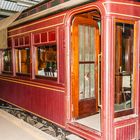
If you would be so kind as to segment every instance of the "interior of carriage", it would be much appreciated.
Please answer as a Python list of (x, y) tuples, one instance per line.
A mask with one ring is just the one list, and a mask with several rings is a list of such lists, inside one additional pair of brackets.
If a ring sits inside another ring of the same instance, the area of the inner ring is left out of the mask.
[[(102, 107), (101, 100), (101, 42), (101, 18), (100, 14), (97, 10), (93, 10), (93, 11), (85, 13), (80, 14), (75, 16), (72, 22), (72, 52), (75, 57), (72, 61), (72, 75), (77, 78), (72, 78), (72, 92), (73, 108), (73, 112), (74, 122), (86, 127), (99, 131), (101, 131), (101, 105)], [(133, 49), (134, 31), (134, 27), (133, 23), (124, 21), (116, 20), (114, 26), (115, 24), (115, 54), (114, 81), (115, 85), (114, 92), (114, 116), (119, 117), (133, 113), (132, 86), (133, 88)]]

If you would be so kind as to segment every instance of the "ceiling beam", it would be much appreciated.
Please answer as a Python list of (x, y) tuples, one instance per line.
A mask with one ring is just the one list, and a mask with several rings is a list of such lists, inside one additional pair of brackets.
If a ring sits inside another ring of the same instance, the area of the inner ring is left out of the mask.
[(17, 12), (13, 11), (12, 11), (1, 9), (0, 12), (0, 16), (5, 16), (6, 17), (11, 15)]

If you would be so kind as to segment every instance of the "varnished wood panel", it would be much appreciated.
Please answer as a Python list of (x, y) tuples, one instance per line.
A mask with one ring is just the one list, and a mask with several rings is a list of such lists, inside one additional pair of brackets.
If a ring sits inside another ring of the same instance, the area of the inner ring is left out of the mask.
[(94, 98), (90, 99), (80, 100), (79, 103), (79, 115), (81, 118), (84, 117), (92, 115), (96, 112), (96, 106), (95, 108), (96, 104), (96, 99)]

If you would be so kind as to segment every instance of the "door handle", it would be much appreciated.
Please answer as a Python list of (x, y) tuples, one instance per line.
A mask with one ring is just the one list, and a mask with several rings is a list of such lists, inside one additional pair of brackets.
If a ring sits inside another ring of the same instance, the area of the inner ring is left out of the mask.
[(102, 54), (98, 54), (98, 107), (102, 108), (100, 107), (102, 107), (101, 100), (101, 96), (100, 92), (101, 94), (101, 89), (100, 85), (101, 83), (100, 78), (101, 80), (100, 73), (101, 68), (100, 70), (101, 66), (100, 67), (101, 58)]

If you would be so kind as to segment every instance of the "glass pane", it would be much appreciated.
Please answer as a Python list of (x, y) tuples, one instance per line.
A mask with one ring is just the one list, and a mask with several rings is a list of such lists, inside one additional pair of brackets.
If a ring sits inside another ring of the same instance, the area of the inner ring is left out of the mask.
[(85, 89), (84, 91), (85, 87), (84, 76), (84, 70), (85, 72), (84, 65), (80, 64), (82, 65), (79, 65), (79, 86), (80, 90), (79, 88), (80, 92), (79, 90), (80, 94), (80, 98), (79, 96), (80, 99), (84, 99)]
[(83, 98), (90, 98), (90, 89), (89, 91), (90, 85), (90, 69), (89, 64), (85, 64), (85, 72), (84, 76), (85, 88), (85, 97)]
[(90, 67), (90, 91), (91, 89), (90, 93), (91, 95), (89, 96), (94, 97), (95, 97), (95, 76), (94, 78), (95, 72), (94, 74), (95, 70), (94, 72), (95, 67), (94, 69), (94, 64), (91, 64)]
[(95, 41), (94, 34), (95, 28), (91, 26), (89, 26), (79, 25), (79, 47), (80, 45), (79, 52), (79, 60), (82, 61), (94, 61), (95, 59), (95, 55), (93, 54), (95, 54), (94, 50), (95, 52), (94, 43), (94, 39)]
[(16, 72), (19, 73), (27, 74), (30, 73), (30, 49), (28, 48), (19, 48), (21, 49), (16, 49)]
[(79, 47), (80, 45), (79, 52), (79, 59), (80, 61), (84, 61), (84, 45), (85, 39), (84, 41), (84, 36), (83, 31), (84, 33), (84, 27), (81, 25), (79, 25)]
[(133, 49), (134, 31), (134, 25), (132, 24), (120, 23), (116, 23), (116, 35), (115, 56), (116, 54), (115, 61), (115, 111), (121, 111), (125, 109), (133, 108), (132, 96), (133, 96), (132, 90), (133, 82)]
[(42, 46), (37, 48), (37, 54), (36, 52), (37, 58), (36, 56), (37, 60), (37, 71), (36, 75), (44, 76), (49, 77), (57, 77), (57, 50), (56, 45), (51, 45), (49, 46)]
[(79, 88), (80, 95), (79, 99), (83, 99), (88, 98), (95, 97), (94, 81), (94, 64), (80, 64), (79, 67), (79, 86), (80, 90)]
[(85, 61), (89, 61), (89, 54), (90, 50), (88, 49), (90, 49), (89, 42), (90, 39), (89, 28), (88, 26), (84, 26), (84, 33), (85, 35), (84, 36), (85, 40), (84, 38), (84, 43), (85, 47), (84, 45), (85, 49)]
[(3, 71), (11, 72), (12, 70), (12, 54), (11, 49), (9, 50), (4, 50), (3, 53)]
[(90, 54), (89, 52), (90, 60), (91, 61), (95, 61), (95, 45), (94, 47), (95, 43), (94, 41), (95, 39), (95, 34), (94, 36), (95, 28), (94, 27), (90, 27), (90, 33), (89, 31), (90, 36), (89, 43), (90, 41), (89, 45), (91, 46), (89, 48), (90, 52), (89, 50)]
[(94, 27), (90, 26), (83, 25), (79, 25), (79, 99), (84, 99), (88, 98), (95, 97), (94, 88), (95, 90), (94, 77), (95, 79), (94, 72), (94, 68), (95, 54), (94, 39), (95, 41), (94, 34)]

